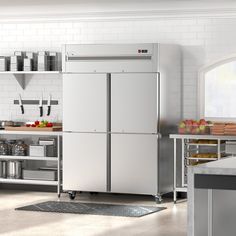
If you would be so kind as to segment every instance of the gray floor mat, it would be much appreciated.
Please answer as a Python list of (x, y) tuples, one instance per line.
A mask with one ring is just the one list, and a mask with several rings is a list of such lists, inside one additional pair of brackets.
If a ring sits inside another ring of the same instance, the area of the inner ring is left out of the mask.
[(101, 215), (112, 216), (133, 217), (139, 217), (158, 212), (167, 208), (162, 207), (156, 207), (142, 206), (126, 205), (122, 205), (93, 203), (71, 202), (64, 202), (50, 201), (46, 201), (48, 202), (43, 202), (38, 204), (30, 205), (22, 207), (16, 208), (16, 210), (33, 211), (45, 212), (66, 213), (82, 214)]

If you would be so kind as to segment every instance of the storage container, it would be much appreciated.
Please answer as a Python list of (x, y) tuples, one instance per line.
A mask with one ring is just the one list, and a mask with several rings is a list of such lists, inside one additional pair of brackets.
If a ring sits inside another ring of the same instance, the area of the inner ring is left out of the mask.
[(9, 154), (8, 150), (8, 146), (5, 141), (1, 140), (0, 141), (0, 155), (8, 155)]
[(60, 70), (59, 65), (59, 53), (55, 52), (49, 52), (49, 70), (52, 71), (56, 71)]
[(26, 53), (22, 51), (15, 51), (14, 54), (15, 56), (19, 56), (23, 58), (25, 57)]
[(7, 176), (7, 162), (5, 161), (0, 161), (0, 178), (6, 178)]
[(10, 71), (22, 71), (23, 67), (22, 65), (23, 65), (22, 61), (22, 57), (20, 56), (11, 56), (10, 59)]
[(46, 145), (47, 147), (47, 156), (50, 157), (57, 157), (57, 139), (55, 138), (45, 138), (41, 137), (43, 138), (39, 138), (39, 145)]
[(29, 148), (29, 152), (30, 156), (46, 157), (48, 156), (48, 146), (46, 145), (30, 145)]
[(33, 69), (33, 60), (29, 58), (24, 58), (24, 71), (32, 71)]
[(24, 169), (23, 172), (23, 179), (34, 180), (40, 180), (51, 181), (55, 181), (57, 178), (57, 171), (51, 170), (28, 170)]
[(37, 65), (37, 70), (40, 71), (48, 71), (49, 69), (49, 59), (48, 52), (44, 51), (40, 51), (42, 52), (38, 52), (37, 61), (38, 62)]
[(8, 146), (8, 155), (13, 155), (13, 150), (15, 143), (16, 145), (16, 140), (7, 140), (6, 142)]
[(14, 146), (13, 147), (12, 151), (12, 155), (17, 156), (26, 156), (27, 154), (28, 149), (28, 145), (23, 142), (25, 141), (21, 140), (18, 140)]
[(234, 141), (227, 141), (225, 146), (225, 150), (227, 154), (233, 154), (231, 155), (236, 154), (236, 142)]
[(10, 68), (10, 57), (0, 57), (0, 71), (8, 71)]
[(20, 161), (7, 161), (7, 178), (14, 179), (20, 179), (22, 176), (22, 162)]

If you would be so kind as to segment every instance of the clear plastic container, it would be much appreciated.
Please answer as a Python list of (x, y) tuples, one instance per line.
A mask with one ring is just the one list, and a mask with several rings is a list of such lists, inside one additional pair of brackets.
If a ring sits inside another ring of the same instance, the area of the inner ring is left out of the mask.
[(210, 132), (210, 128), (212, 125), (210, 121), (206, 121), (203, 119), (202, 119), (198, 121), (194, 120), (185, 120), (180, 122), (178, 126), (178, 130), (179, 134), (209, 134)]
[(8, 155), (12, 155), (13, 151), (13, 148), (16, 143), (16, 140), (7, 140), (6, 142), (8, 146)]
[(26, 156), (27, 154), (28, 149), (28, 145), (23, 142), (25, 141), (19, 140), (15, 143), (17, 144), (14, 144), (12, 151), (12, 155), (15, 156)]
[(9, 151), (8, 153), (8, 146), (6, 142), (2, 140), (0, 140), (0, 155), (8, 155)]

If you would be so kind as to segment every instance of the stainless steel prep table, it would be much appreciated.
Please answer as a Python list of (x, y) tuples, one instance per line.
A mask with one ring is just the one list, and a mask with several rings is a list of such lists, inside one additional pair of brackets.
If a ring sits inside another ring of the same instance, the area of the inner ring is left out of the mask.
[[(223, 135), (217, 136), (219, 135), (202, 135), (182, 134), (171, 134), (169, 137), (174, 140), (174, 177), (173, 198), (175, 204), (177, 200), (177, 193), (180, 192), (187, 192), (187, 183), (185, 180), (185, 174), (188, 175), (186, 174), (188, 173), (184, 173), (185, 163), (185, 159), (186, 145), (189, 141), (190, 140), (200, 140), (198, 139), (205, 140), (216, 140), (218, 144), (211, 144), (212, 147), (214, 145), (217, 149), (217, 158), (213, 159), (211, 157), (211, 160), (217, 160), (221, 159), (222, 154), (221, 156), (222, 151), (221, 142), (224, 141), (236, 141), (236, 136), (231, 136)], [(181, 183), (179, 187), (177, 184), (177, 169), (178, 171), (177, 165), (179, 164), (177, 161), (177, 140), (180, 140), (181, 144)], [(205, 159), (201, 158), (204, 160), (208, 160), (210, 159)], [(210, 146), (210, 144), (207, 145)], [(199, 146), (201, 145), (200, 143)]]
[(53, 161), (57, 163), (57, 181), (34, 180), (14, 179), (0, 178), (0, 183), (15, 184), (23, 184), (36, 185), (40, 185), (57, 186), (57, 190), (58, 198), (60, 197), (61, 189), (61, 165), (62, 155), (61, 148), (62, 136), (62, 132), (58, 132), (32, 131), (10, 131), (0, 130), (0, 137), (5, 136), (3, 137), (8, 136), (12, 137), (16, 136), (27, 137), (37, 136), (40, 137), (44, 136), (55, 137), (57, 138), (57, 156), (55, 157), (47, 157), (25, 156), (18, 156), (4, 155), (0, 155), (0, 161), (3, 160), (26, 160), (35, 161), (40, 160), (49, 161)]

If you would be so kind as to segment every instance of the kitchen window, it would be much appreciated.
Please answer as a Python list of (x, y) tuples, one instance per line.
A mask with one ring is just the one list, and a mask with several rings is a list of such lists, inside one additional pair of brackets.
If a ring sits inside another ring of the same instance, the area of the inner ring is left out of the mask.
[(235, 56), (215, 63), (203, 68), (200, 72), (199, 89), (199, 100), (200, 116), (210, 120), (220, 121), (223, 120), (236, 121), (236, 56)]

